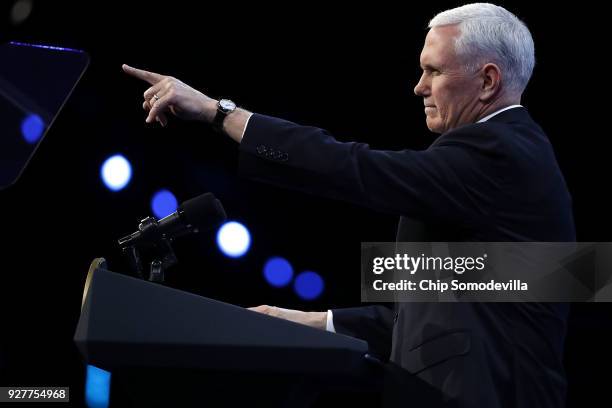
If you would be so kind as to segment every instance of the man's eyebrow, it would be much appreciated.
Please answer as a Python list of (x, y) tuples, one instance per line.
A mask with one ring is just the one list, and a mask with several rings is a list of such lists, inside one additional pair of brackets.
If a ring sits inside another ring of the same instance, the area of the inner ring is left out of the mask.
[(421, 69), (424, 70), (433, 70), (438, 69), (432, 65), (428, 63), (426, 64), (420, 64)]

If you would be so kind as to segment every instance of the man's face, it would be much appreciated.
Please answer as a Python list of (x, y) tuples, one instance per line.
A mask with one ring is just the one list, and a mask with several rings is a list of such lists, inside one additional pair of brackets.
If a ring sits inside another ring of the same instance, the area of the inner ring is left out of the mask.
[(424, 46), (420, 56), (420, 63), (423, 73), (414, 90), (415, 94), (424, 98), (425, 111), (427, 127), (434, 133), (443, 133), (464, 124), (473, 123), (477, 120), (480, 106), (479, 95), (482, 83), (479, 79), (479, 76), (472, 72), (467, 72), (454, 51), (454, 40), (460, 33), (457, 26), (444, 26), (432, 28), (426, 37)]

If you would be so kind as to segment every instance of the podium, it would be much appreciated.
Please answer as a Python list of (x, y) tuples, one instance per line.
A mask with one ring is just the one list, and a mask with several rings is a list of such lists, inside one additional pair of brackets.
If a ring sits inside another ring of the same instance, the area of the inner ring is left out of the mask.
[(310, 406), (319, 393), (327, 390), (350, 391), (376, 390), (380, 385), (379, 367), (373, 357), (369, 356), (367, 343), (358, 339), (317, 329), (255, 312), (240, 307), (106, 270), (105, 260), (98, 258), (92, 263), (86, 281), (81, 312), (74, 339), (84, 361), (113, 373), (113, 381), (120, 381), (139, 406)]

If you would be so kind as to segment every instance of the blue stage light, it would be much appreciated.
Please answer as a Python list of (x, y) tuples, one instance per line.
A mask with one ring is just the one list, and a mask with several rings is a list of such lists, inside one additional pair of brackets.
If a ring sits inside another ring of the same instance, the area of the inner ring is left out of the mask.
[(113, 191), (118, 191), (124, 188), (129, 182), (132, 175), (132, 171), (130, 163), (124, 156), (118, 154), (108, 158), (103, 164), (101, 168), (101, 176), (106, 187)]
[(40, 139), (43, 134), (45, 127), (44, 123), (41, 117), (35, 114), (31, 114), (24, 118), (21, 124), (21, 129), (22, 135), (25, 141), (30, 144), (34, 144)]
[(237, 258), (243, 256), (249, 249), (251, 241), (250, 233), (246, 227), (240, 223), (234, 221), (230, 221), (223, 224), (219, 229), (217, 235), (217, 244), (220, 250), (228, 257)]
[(105, 408), (109, 406), (110, 389), (111, 373), (91, 365), (87, 365), (87, 371), (85, 389), (85, 397), (86, 405), (90, 408)]
[(153, 196), (151, 202), (151, 206), (153, 214), (159, 219), (160, 219), (175, 212), (178, 207), (178, 203), (176, 197), (169, 190), (163, 189), (156, 192)]
[(281, 257), (272, 257), (265, 263), (264, 268), (264, 276), (268, 283), (273, 286), (277, 287), (281, 287), (285, 286), (290, 283), (293, 276), (293, 269), (290, 263), (285, 259)]
[(37, 48), (53, 50), (58, 51), (62, 51), (80, 53), (84, 53), (84, 51), (70, 48), (54, 46), (38, 44), (25, 43), (21, 42), (12, 41), (8, 43), (11, 45), (22, 46)]
[(299, 297), (305, 300), (311, 300), (315, 299), (320, 296), (323, 291), (324, 287), (324, 282), (320, 275), (315, 272), (309, 271), (305, 271), (296, 276), (294, 283), (294, 289)]

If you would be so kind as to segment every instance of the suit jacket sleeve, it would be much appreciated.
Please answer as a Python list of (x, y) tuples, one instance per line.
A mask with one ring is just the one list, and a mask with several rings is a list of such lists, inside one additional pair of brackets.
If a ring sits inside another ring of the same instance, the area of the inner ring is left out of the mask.
[[(395, 151), (372, 150), (367, 144), (352, 142), (343, 143), (336, 140), (324, 130), (254, 113), (250, 120), (240, 146), (239, 173), (249, 178), (304, 192), (342, 200), (392, 214), (403, 215), (423, 220), (434, 219), (438, 222), (471, 223), (475, 217), (478, 200), (491, 195), (481, 193), (496, 184), (489, 179), (500, 172), (486, 166), (487, 162), (478, 151), (477, 143), (470, 144), (469, 134), (437, 141), (428, 150), (420, 151), (407, 150)], [(394, 312), (383, 306), (368, 306), (333, 310), (335, 331), (366, 340), (372, 352), (386, 360), (390, 352)]]
[(350, 142), (344, 143), (337, 141), (323, 129), (300, 125), (287, 121), (263, 115), (255, 114), (251, 117), (240, 146), (239, 173), (243, 176), (291, 189), (345, 201), (395, 215), (406, 215), (425, 220), (434, 218), (439, 221), (452, 217), (454, 221), (468, 222), (474, 213), (468, 205), (472, 200), (462, 181), (475, 176), (467, 173), (477, 171), (470, 156), (471, 152), (459, 143), (438, 144), (423, 151), (404, 150), (398, 151), (373, 150), (365, 143)]
[(394, 321), (394, 311), (386, 306), (377, 305), (350, 308), (332, 309), (334, 327), (336, 332), (358, 338), (367, 341), (371, 352), (384, 361), (388, 360), (391, 352), (392, 337), (392, 333)]

